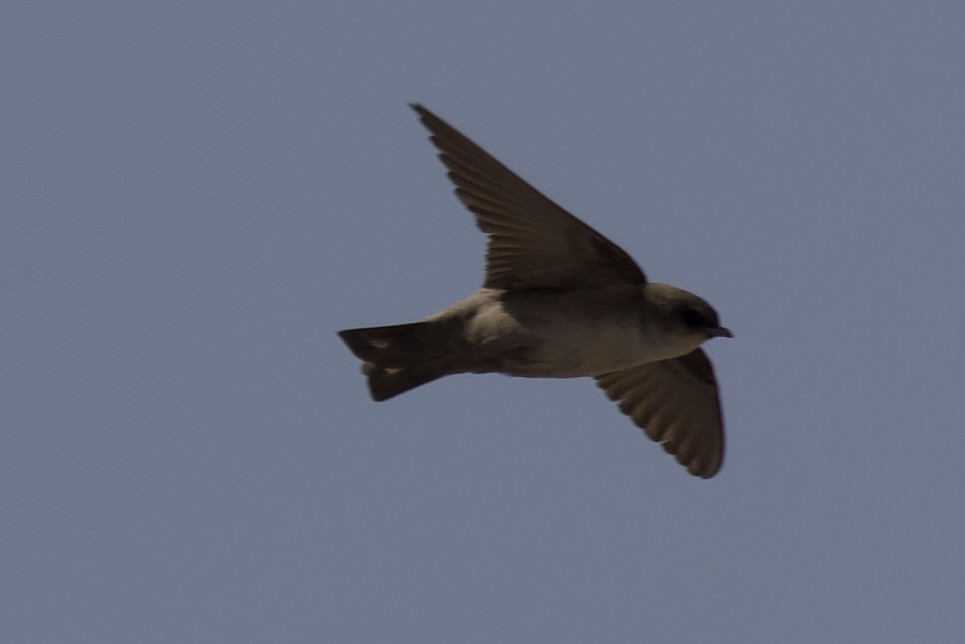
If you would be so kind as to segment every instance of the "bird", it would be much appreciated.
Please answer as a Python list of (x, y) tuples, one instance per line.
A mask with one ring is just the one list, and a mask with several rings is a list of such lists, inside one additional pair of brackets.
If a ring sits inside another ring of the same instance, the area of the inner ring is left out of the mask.
[(649, 438), (658, 443), (694, 476), (706, 479), (717, 475), (724, 457), (724, 427), (715, 369), (701, 346), (708, 339), (733, 336), (707, 301), (692, 293), (670, 285), (649, 281), (637, 263), (622, 249), (533, 187), (478, 145), (421, 104), (409, 104), (425, 126), (462, 204), (474, 215), (477, 226), (488, 235), (483, 285), (470, 296), (417, 323), (339, 330), (339, 337), (359, 360), (373, 401), (384, 401), (442, 377), (457, 374), (499, 373), (517, 377), (544, 378), (590, 377)]

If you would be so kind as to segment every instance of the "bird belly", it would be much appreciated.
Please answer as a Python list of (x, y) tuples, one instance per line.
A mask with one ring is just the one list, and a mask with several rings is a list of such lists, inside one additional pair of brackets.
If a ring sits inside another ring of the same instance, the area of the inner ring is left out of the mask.
[(680, 351), (670, 351), (659, 343), (655, 334), (646, 332), (635, 317), (582, 316), (571, 310), (560, 310), (545, 306), (532, 310), (509, 309), (493, 301), (489, 306), (480, 307), (465, 325), (466, 337), (473, 349), (475, 363), (470, 370), (477, 372), (497, 372), (515, 376), (560, 378), (592, 376), (678, 355)]
[(598, 375), (661, 359), (663, 355), (634, 329), (614, 324), (594, 325), (562, 322), (551, 326), (537, 336), (524, 354), (521, 361), (513, 361), (507, 365), (507, 373), (540, 377), (577, 377)]

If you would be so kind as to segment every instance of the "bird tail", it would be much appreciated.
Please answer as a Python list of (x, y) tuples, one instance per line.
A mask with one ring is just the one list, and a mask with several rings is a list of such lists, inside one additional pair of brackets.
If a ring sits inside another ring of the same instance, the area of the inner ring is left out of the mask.
[(352, 352), (363, 361), (362, 372), (366, 377), (372, 398), (376, 401), (384, 401), (417, 387), (449, 374), (448, 370), (443, 366), (445, 362), (438, 359), (439, 344), (432, 341), (437, 334), (433, 324), (427, 321), (400, 325), (342, 330), (337, 333)]

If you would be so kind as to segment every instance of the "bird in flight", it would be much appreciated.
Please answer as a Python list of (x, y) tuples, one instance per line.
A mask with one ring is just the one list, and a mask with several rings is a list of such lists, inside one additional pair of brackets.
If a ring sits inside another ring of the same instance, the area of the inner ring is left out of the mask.
[(723, 422), (714, 367), (700, 346), (712, 337), (733, 337), (711, 305), (697, 295), (666, 284), (650, 282), (635, 261), (618, 246), (552, 201), (454, 128), (421, 105), (411, 105), (426, 128), (460, 200), (475, 216), (478, 227), (489, 236), (483, 286), (469, 297), (418, 323), (343, 330), (337, 334), (360, 361), (373, 400), (383, 401), (444, 376), (466, 373), (498, 373), (523, 377), (554, 378), (591, 377), (633, 422), (697, 477), (711, 478), (720, 470), (724, 451)]

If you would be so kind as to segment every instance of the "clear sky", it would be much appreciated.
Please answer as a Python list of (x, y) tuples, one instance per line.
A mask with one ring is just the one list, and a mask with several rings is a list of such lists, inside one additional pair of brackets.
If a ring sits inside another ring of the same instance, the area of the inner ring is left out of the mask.
[[(415, 2), (7, 2), (0, 13), (0, 517), (0, 641), (13, 643), (512, 642), (958, 643), (965, 631), (965, 213), (965, 4), (958, 2)], [(708, 344), (721, 385), (729, 442), (724, 470), (710, 482), (692, 478), (627, 420), (589, 380), (539, 381), (487, 376), (450, 377), (380, 405), (372, 401), (336, 329), (416, 321), (468, 294), (481, 283), (484, 239), (454, 195), (409, 102), (421, 101), (634, 256), (650, 277), (697, 292), (712, 302), (737, 338)]]

